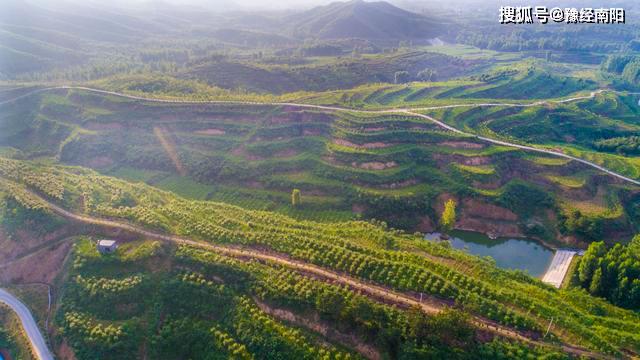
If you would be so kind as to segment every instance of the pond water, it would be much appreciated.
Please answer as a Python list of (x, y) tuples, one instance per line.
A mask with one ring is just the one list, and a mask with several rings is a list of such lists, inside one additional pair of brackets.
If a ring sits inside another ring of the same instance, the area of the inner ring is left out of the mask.
[[(534, 241), (525, 239), (505, 238), (491, 239), (484, 234), (465, 231), (452, 231), (450, 241), (453, 248), (460, 249), (465, 249), (471, 254), (483, 257), (489, 256), (495, 259), (497, 266), (507, 269), (517, 269), (526, 271), (531, 275), (537, 277), (543, 276), (553, 257), (554, 252)], [(440, 233), (426, 234), (425, 238), (429, 240), (435, 240), (439, 239)]]

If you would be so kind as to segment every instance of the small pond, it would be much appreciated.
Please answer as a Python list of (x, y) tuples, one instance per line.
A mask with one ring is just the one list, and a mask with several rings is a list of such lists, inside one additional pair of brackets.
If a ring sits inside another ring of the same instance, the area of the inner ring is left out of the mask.
[[(487, 236), (480, 233), (464, 231), (453, 231), (450, 238), (451, 246), (457, 249), (465, 249), (471, 254), (483, 257), (489, 256), (495, 259), (497, 266), (507, 269), (517, 269), (527, 271), (531, 276), (540, 277), (544, 274), (552, 259), (554, 254), (553, 250), (547, 248), (534, 241), (526, 239), (506, 238), (491, 239)], [(431, 233), (425, 235), (425, 239), (432, 240), (439, 240), (440, 233)]]

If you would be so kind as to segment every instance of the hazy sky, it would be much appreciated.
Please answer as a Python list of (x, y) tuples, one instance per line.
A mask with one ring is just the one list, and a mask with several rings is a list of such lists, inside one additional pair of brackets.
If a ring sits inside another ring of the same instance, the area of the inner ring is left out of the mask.
[[(133, 4), (160, 2), (169, 3), (177, 5), (194, 5), (216, 11), (257, 10), (266, 10), (303, 9), (338, 1), (350, 1), (348, 0), (111, 0), (107, 2), (100, 0), (25, 0), (29, 2), (49, 4), (89, 1), (99, 3), (104, 6), (113, 5), (120, 5), (126, 7)], [(557, 6), (569, 6), (578, 7), (582, 6), (611, 7), (624, 3), (625, 8), (637, 7), (637, 0), (445, 0), (364, 0), (368, 1), (387, 1), (400, 7), (411, 10), (427, 8), (458, 8), (462, 6), (469, 8), (476, 6), (484, 8), (491, 7), (498, 7), (502, 5), (526, 5), (530, 6), (545, 5), (552, 7)]]
[[(525, 4), (531, 6), (541, 5), (560, 6), (577, 6), (581, 5), (588, 6), (587, 3), (598, 6), (608, 7), (622, 3), (630, 4), (634, 4), (636, 0), (445, 0), (384, 0), (397, 5), (431, 6), (436, 7), (457, 4), (481, 4), (485, 6), (514, 5), (520, 5)], [(347, 0), (159, 0), (179, 4), (187, 3), (196, 4), (210, 8), (221, 7), (221, 8), (237, 6), (247, 9), (269, 9), (308, 8), (337, 1), (349, 1)], [(381, 1), (379, 0), (365, 0), (368, 1)]]

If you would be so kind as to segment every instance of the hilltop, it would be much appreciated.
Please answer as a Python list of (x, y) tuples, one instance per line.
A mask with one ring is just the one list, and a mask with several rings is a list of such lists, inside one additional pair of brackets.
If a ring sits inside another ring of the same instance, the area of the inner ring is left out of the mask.
[(401, 9), (383, 1), (377, 2), (367, 2), (360, 0), (345, 2), (335, 2), (328, 5), (314, 8), (305, 12), (290, 16), (288, 20), (292, 21), (291, 27), (294, 34), (299, 37), (313, 37), (323, 39), (358, 38), (387, 41), (394, 40), (424, 40), (436, 37), (442, 33), (443, 27), (443, 22)]

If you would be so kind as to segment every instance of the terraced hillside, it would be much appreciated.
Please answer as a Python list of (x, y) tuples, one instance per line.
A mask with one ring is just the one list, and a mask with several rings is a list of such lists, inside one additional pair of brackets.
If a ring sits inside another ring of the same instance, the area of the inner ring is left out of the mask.
[[(580, 290), (558, 290), (519, 272), (500, 271), (491, 262), (442, 245), (366, 222), (322, 223), (298, 220), (268, 212), (247, 210), (222, 203), (187, 200), (139, 183), (129, 183), (76, 167), (44, 166), (22, 161), (1, 159), (0, 174), (3, 184), (3, 221), (37, 217), (42, 225), (60, 214), (68, 220), (87, 222), (91, 219), (111, 219), (112, 223), (90, 220), (111, 228), (115, 222), (128, 223), (129, 229), (144, 228), (144, 236), (170, 240), (172, 234), (197, 241), (188, 243), (176, 253), (177, 266), (156, 257), (167, 251), (157, 244), (127, 245), (114, 257), (99, 257), (89, 242), (78, 245), (71, 279), (58, 320), (79, 356), (84, 357), (90, 347), (100, 344), (96, 351), (113, 351), (119, 357), (137, 351), (143, 340), (132, 335), (149, 333), (138, 329), (151, 325), (152, 334), (174, 333), (186, 325), (183, 318), (193, 316), (204, 321), (202, 337), (215, 324), (217, 330), (245, 346), (250, 352), (265, 351), (259, 339), (282, 336), (289, 340), (268, 341), (283, 344), (272, 351), (286, 351), (288, 344), (301, 345), (310, 340), (280, 328), (257, 308), (256, 299), (243, 296), (248, 291), (264, 301), (277, 299), (293, 307), (300, 306), (329, 316), (343, 305), (318, 308), (328, 304), (332, 290), (314, 290), (326, 286), (292, 273), (291, 269), (281, 271), (247, 260), (259, 256), (270, 264), (274, 260), (287, 268), (298, 262), (337, 273), (336, 281), (352, 278), (351, 284), (365, 283), (364, 293), (375, 283), (417, 301), (419, 292), (425, 295), (423, 309), (456, 307), (472, 313), (477, 335), (499, 324), (520, 334), (497, 330), (498, 338), (532, 339), (538, 347), (552, 317), (555, 325), (544, 341), (580, 344), (589, 349), (614, 355), (640, 350), (637, 313), (617, 308)], [(450, 341), (464, 335), (466, 340), (444, 346), (449, 351), (458, 351), (460, 346), (479, 346), (476, 350), (456, 354), (461, 356), (503, 344), (487, 343), (491, 338), (462, 332), (464, 320), (444, 315), (441, 325), (418, 325), (417, 330), (451, 324), (457, 331), (441, 339), (413, 342), (414, 333), (396, 333), (400, 346), (382, 346), (381, 351), (439, 351), (438, 341)], [(376, 329), (387, 328), (385, 321), (405, 321), (399, 313), (367, 324), (367, 333), (377, 338)], [(128, 306), (115, 306), (114, 311), (107, 311), (100, 303), (123, 300)], [(357, 325), (368, 311), (357, 311), (353, 319)], [(147, 346), (148, 352), (164, 343), (161, 338)], [(229, 305), (215, 308), (217, 302), (197, 301), (204, 297)], [(254, 326), (244, 329), (246, 316)], [(149, 316), (156, 322), (149, 323), (141, 319)], [(172, 296), (176, 291), (191, 296)], [(565, 346), (562, 350), (573, 352), (575, 348)], [(135, 296), (141, 292), (158, 296)], [(313, 300), (316, 296), (325, 296), (322, 301)], [(242, 281), (244, 275), (255, 281)], [(238, 245), (249, 252), (237, 251)], [(232, 347), (239, 352), (242, 345)]]
[(475, 107), (471, 106), (452, 109), (432, 110), (430, 114), (460, 129), (494, 138), (558, 148), (567, 153), (590, 160), (633, 178), (640, 178), (640, 164), (637, 157), (635, 139), (640, 129), (640, 124), (637, 120), (637, 115), (640, 110), (637, 94), (604, 92), (592, 98), (566, 103), (558, 103), (537, 107)]
[[(594, 237), (603, 234), (629, 235), (635, 223), (629, 215), (633, 211), (634, 191), (591, 169), (576, 163), (531, 155), (515, 149), (486, 143), (446, 131), (423, 119), (402, 114), (374, 115), (352, 112), (324, 112), (287, 106), (208, 105), (148, 103), (76, 90), (58, 90), (37, 95), (4, 105), (5, 153), (17, 158), (52, 157), (65, 163), (85, 166), (128, 180), (145, 182), (191, 198), (224, 201), (250, 208), (274, 210), (297, 218), (329, 221), (350, 219), (358, 216), (383, 220), (393, 227), (429, 231), (435, 228), (438, 210), (446, 198), (455, 197), (462, 206), (458, 227), (500, 235), (517, 236), (527, 235), (554, 240), (558, 231), (585, 238), (587, 228), (598, 229)], [(302, 190), (302, 207), (290, 207), (291, 189)], [(573, 226), (577, 215), (581, 226)]]

